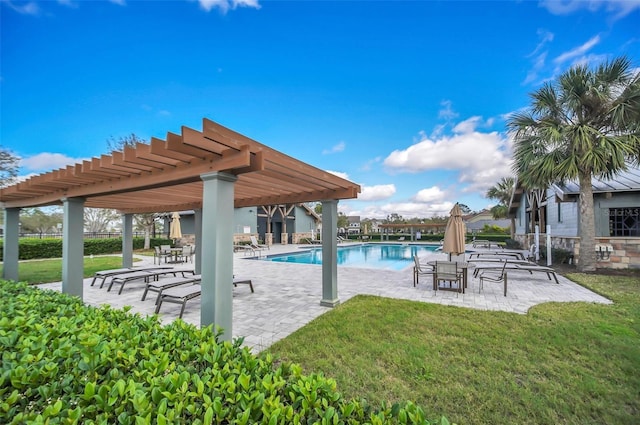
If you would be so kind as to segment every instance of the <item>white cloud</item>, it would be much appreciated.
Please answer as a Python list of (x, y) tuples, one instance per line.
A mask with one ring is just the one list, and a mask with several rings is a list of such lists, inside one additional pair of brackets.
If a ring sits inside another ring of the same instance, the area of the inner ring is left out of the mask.
[(15, 11), (22, 14), (31, 15), (40, 15), (41, 10), (37, 2), (33, 1), (18, 3), (10, 0), (6, 0), (2, 2)]
[(334, 175), (344, 179), (349, 180), (349, 177), (347, 173), (335, 171), (329, 170), (324, 170), (327, 172)]
[(475, 131), (474, 125), (481, 122), (474, 117), (455, 126), (460, 131), (467, 131), (453, 136), (444, 136), (436, 140), (425, 138), (403, 150), (394, 150), (384, 161), (384, 165), (392, 172), (420, 173), (432, 170), (444, 169), (458, 171), (458, 182), (467, 184), (463, 191), (478, 190), (482, 191), (494, 184), (501, 178), (512, 175), (510, 171), (511, 161), (510, 156), (511, 142), (500, 134), (496, 132), (484, 133)]
[(389, 215), (395, 213), (405, 218), (428, 218), (436, 216), (444, 217), (448, 215), (454, 204), (453, 202), (445, 201), (445, 202), (425, 204), (427, 203), (407, 202), (389, 203), (382, 205), (369, 205), (361, 209), (351, 209), (351, 205), (340, 203), (342, 207), (341, 211), (348, 215), (357, 215), (368, 218), (384, 219)]
[(560, 55), (554, 59), (554, 63), (561, 64), (568, 61), (582, 56), (600, 42), (600, 36), (596, 35), (582, 45)]
[(537, 80), (539, 72), (544, 69), (545, 65), (546, 57), (549, 52), (544, 52), (537, 56), (532, 68), (528, 72), (526, 77), (522, 84), (524, 85), (528, 84)]
[(66, 167), (69, 165), (81, 162), (83, 159), (75, 159), (59, 153), (51, 153), (45, 152), (29, 157), (21, 158), (20, 163), (20, 167), (26, 168), (27, 170), (39, 172), (44, 172)]
[(445, 197), (445, 192), (441, 190), (438, 186), (434, 186), (429, 188), (420, 190), (413, 199), (417, 202), (427, 203), (438, 202), (442, 202)]
[(124, 6), (126, 5), (126, 1), (124, 0), (108, 0), (112, 3), (119, 5)]
[(613, 19), (619, 19), (626, 16), (635, 10), (640, 8), (640, 0), (591, 0), (587, 1), (583, 0), (566, 0), (562, 1), (554, 0), (544, 0), (539, 3), (551, 13), (555, 15), (568, 15), (586, 8), (589, 12), (596, 13), (602, 8), (607, 12), (612, 15)]
[(439, 119), (443, 119), (447, 121), (453, 120), (453, 119), (457, 118), (459, 114), (455, 112), (452, 108), (452, 102), (449, 100), (444, 100), (440, 102), (442, 107), (439, 111), (438, 116)]
[(458, 134), (463, 133), (461, 134), (469, 133), (473, 132), (479, 125), (482, 125), (482, 117), (478, 116), (474, 116), (455, 125), (453, 129), (454, 133)]
[(368, 161), (360, 167), (359, 171), (369, 171), (371, 170), (373, 165), (380, 162), (383, 159), (380, 157), (376, 157)]
[(322, 151), (322, 154), (327, 155), (325, 154), (329, 154), (341, 152), (345, 150), (346, 145), (344, 141), (341, 141), (330, 149), (326, 149)]
[(388, 185), (361, 186), (361, 193), (359, 194), (357, 199), (361, 201), (376, 201), (386, 199), (390, 197), (396, 193), (396, 188), (394, 184), (386, 184)]
[(249, 7), (259, 9), (260, 7), (258, 0), (198, 0), (201, 8), (208, 12), (215, 7), (219, 8), (222, 13), (226, 13), (230, 9), (234, 10), (239, 7)]

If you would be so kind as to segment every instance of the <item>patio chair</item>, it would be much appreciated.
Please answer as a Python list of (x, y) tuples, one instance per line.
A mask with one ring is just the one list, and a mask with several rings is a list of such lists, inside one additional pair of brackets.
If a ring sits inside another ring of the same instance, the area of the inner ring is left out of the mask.
[(483, 288), (483, 284), (485, 280), (493, 282), (504, 282), (504, 295), (506, 298), (507, 292), (507, 288), (508, 282), (506, 269), (507, 261), (504, 261), (503, 267), (499, 270), (490, 270), (484, 271), (480, 274), (479, 293)]
[(194, 251), (193, 246), (189, 245), (186, 245), (182, 247), (182, 251), (180, 255), (180, 261), (185, 263), (189, 261), (189, 262), (193, 263), (193, 259)]
[(420, 263), (418, 255), (414, 255), (413, 282), (415, 288), (419, 282), (419, 275), (430, 275), (433, 277), (435, 273), (434, 272), (433, 268), (424, 268)]
[[(460, 293), (464, 293), (464, 287), (463, 270), (458, 268), (457, 262), (441, 261), (436, 262), (434, 281), (434, 290), (448, 290)], [(448, 282), (450, 287), (441, 287), (439, 282)], [(454, 282), (457, 286), (454, 287)]]
[(163, 257), (166, 264), (168, 258), (172, 257), (171, 256), (171, 251), (163, 252), (159, 246), (155, 246), (154, 249), (154, 264), (156, 264), (156, 259), (158, 260), (158, 264), (161, 264), (161, 260)]

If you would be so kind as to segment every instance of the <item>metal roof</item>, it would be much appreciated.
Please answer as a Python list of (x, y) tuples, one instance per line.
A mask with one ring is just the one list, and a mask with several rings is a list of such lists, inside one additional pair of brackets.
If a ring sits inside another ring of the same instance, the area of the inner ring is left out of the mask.
[[(594, 194), (599, 193), (617, 192), (640, 191), (640, 168), (628, 164), (628, 169), (617, 174), (611, 179), (607, 179), (592, 177), (592, 189)], [(570, 181), (560, 184), (553, 184), (551, 187), (560, 199), (565, 200), (570, 197), (579, 196), (580, 190), (578, 181)]]
[(169, 212), (201, 208), (203, 187), (201, 175), (214, 172), (225, 172), (239, 177), (234, 186), (234, 206), (238, 207), (357, 198), (361, 186), (293, 158), (207, 119), (203, 119), (202, 132), (182, 126), (181, 134), (167, 133), (166, 140), (152, 138), (150, 144), (139, 144), (134, 148), (126, 146), (123, 150), (32, 177), (22, 182), (0, 189), (0, 204), (7, 209), (61, 204), (63, 198), (85, 198), (85, 207), (116, 209), (124, 213)]

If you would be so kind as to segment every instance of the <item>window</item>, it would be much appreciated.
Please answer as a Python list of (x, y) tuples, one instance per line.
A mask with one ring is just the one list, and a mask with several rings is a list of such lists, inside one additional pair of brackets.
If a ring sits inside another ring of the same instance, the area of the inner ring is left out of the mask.
[(562, 222), (562, 209), (561, 207), (562, 205), (559, 201), (557, 204), (557, 220), (559, 223)]
[(613, 208), (609, 209), (609, 218), (610, 236), (633, 236), (640, 237), (640, 207), (630, 207), (628, 208)]

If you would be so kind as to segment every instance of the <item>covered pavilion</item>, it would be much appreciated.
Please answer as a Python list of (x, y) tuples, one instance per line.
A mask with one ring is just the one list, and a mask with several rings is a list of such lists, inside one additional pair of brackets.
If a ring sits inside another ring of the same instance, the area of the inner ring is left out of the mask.
[(0, 190), (0, 205), (5, 209), (4, 260), (3, 279), (18, 280), (19, 216), (20, 208), (63, 205), (63, 225), (62, 291), (83, 298), (83, 235), (84, 207), (116, 209), (121, 212), (123, 220), (123, 267), (131, 267), (133, 263), (133, 214), (178, 211), (192, 209), (196, 212), (196, 272), (202, 275), (201, 326), (214, 324), (224, 329), (223, 339), (231, 339), (232, 332), (233, 222), (234, 208), (272, 204), (282, 204), (321, 201), (323, 213), (322, 238), (323, 242), (322, 293), (321, 305), (332, 307), (339, 303), (337, 287), (337, 204), (340, 199), (356, 198), (361, 189), (358, 185), (286, 155), (207, 119), (203, 119), (202, 132), (182, 126), (181, 134), (167, 133), (166, 140), (152, 138), (149, 144), (141, 144), (39, 175)]

